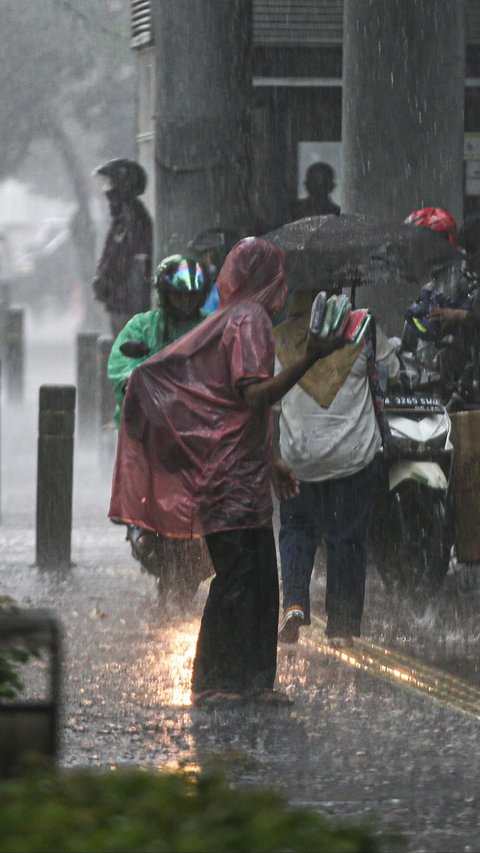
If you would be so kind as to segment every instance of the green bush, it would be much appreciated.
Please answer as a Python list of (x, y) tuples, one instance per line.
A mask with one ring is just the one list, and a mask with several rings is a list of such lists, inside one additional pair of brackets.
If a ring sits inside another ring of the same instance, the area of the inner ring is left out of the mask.
[(0, 851), (7, 853), (79, 852), (84, 853), (137, 853), (163, 853), (171, 850), (180, 853), (233, 853), (298, 851), (304, 853), (373, 853), (378, 850), (377, 842), (366, 827), (335, 825), (315, 811), (289, 807), (284, 797), (274, 789), (234, 789), (229, 786), (223, 772), (218, 768), (202, 773), (179, 771), (146, 771), (141, 769), (56, 771), (37, 768), (16, 779), (0, 783)]

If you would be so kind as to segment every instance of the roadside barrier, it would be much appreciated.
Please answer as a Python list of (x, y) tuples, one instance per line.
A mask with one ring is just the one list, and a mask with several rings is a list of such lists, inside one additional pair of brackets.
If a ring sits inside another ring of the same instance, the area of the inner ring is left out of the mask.
[(78, 439), (81, 444), (92, 440), (96, 435), (98, 428), (99, 369), (97, 354), (97, 342), (99, 337), (97, 332), (82, 332), (77, 334), (77, 360), (76, 364), (77, 386), (77, 429)]
[(97, 343), (98, 375), (98, 387), (99, 391), (98, 400), (99, 460), (103, 470), (112, 470), (116, 443), (116, 431), (114, 422), (115, 400), (111, 383), (107, 373), (107, 364), (114, 338), (109, 335), (99, 336)]
[(108, 360), (113, 342), (113, 337), (105, 335), (98, 338), (97, 345), (98, 368), (99, 378), (99, 415), (100, 429), (113, 420), (115, 407), (115, 400), (111, 383), (108, 378), (107, 369)]
[(7, 397), (10, 402), (20, 402), (23, 398), (24, 388), (24, 308), (16, 307), (7, 308), (6, 317), (6, 352), (5, 356), (6, 364), (6, 387)]
[(43, 568), (62, 568), (71, 566), (72, 493), (73, 495), (73, 457), (76, 390), (74, 386), (64, 385), (43, 385), (39, 391), (39, 422), (37, 476), (36, 535), (36, 564)]
[(0, 282), (0, 359), (5, 366), (6, 361), (7, 347), (6, 341), (7, 337), (7, 313), (10, 306), (11, 295), (11, 288), (9, 283), (5, 282)]

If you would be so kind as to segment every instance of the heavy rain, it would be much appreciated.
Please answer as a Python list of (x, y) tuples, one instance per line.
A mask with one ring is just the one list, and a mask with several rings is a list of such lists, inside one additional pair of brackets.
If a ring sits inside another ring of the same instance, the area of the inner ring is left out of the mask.
[[(183, 770), (200, 775), (220, 761), (233, 791), (280, 789), (288, 806), (324, 815), (333, 826), (366, 827), (369, 839), (351, 850), (472, 853), (480, 850), (479, 722), (480, 492), (480, 0), (1, 0), (0, 302), (0, 786), (22, 776), (24, 750), (49, 758), (58, 771)], [(238, 850), (328, 849), (276, 842), (268, 838)], [(39, 849), (63, 850), (68, 837), (39, 837)], [(0, 851), (9, 824), (0, 804)], [(215, 849), (198, 845), (123, 849)], [(321, 291), (314, 333), (311, 301)], [(24, 652), (9, 664), (12, 643)]]

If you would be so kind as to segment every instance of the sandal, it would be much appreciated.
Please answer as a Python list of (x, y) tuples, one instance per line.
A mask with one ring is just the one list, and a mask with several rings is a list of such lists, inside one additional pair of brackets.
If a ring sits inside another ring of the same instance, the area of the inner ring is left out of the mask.
[(227, 706), (238, 705), (244, 701), (244, 696), (241, 694), (224, 690), (220, 690), (210, 689), (197, 694), (192, 694), (192, 704), (196, 707), (202, 707)]
[(289, 706), (294, 704), (294, 701), (288, 697), (286, 693), (270, 689), (261, 689), (253, 692), (250, 696), (252, 700), (261, 704), (281, 706)]

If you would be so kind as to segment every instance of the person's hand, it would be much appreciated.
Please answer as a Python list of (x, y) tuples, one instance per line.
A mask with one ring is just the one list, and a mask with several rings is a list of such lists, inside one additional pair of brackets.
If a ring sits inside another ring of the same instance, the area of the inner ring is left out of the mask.
[(347, 342), (344, 338), (336, 336), (323, 339), (309, 333), (307, 339), (305, 351), (308, 356), (315, 360), (326, 357), (336, 350), (344, 347)]
[(297, 496), (299, 493), (299, 484), (295, 474), (289, 465), (282, 458), (278, 457), (272, 463), (270, 476), (276, 496), (280, 499), (287, 500)]
[(464, 309), (433, 307), (430, 311), (429, 318), (435, 322), (439, 322), (443, 325), (458, 323), (464, 322), (467, 319), (469, 312)]

